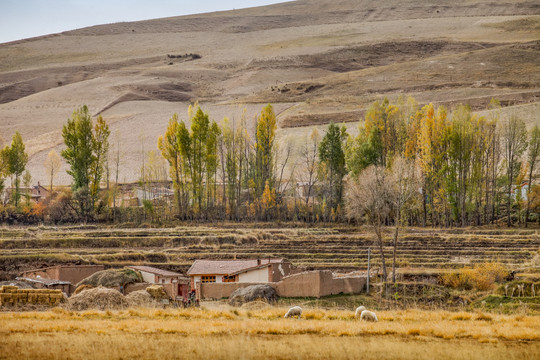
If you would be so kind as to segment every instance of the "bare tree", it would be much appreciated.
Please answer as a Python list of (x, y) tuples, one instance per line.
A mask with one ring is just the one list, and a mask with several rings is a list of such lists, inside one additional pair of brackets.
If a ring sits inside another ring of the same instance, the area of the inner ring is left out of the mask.
[(50, 194), (52, 194), (53, 190), (53, 183), (54, 177), (60, 169), (61, 165), (61, 159), (58, 153), (53, 149), (48, 153), (48, 155), (44, 163), (45, 168), (50, 178)]
[(413, 161), (398, 156), (394, 159), (386, 185), (389, 187), (389, 201), (392, 207), (394, 218), (393, 254), (392, 269), (392, 282), (396, 283), (396, 256), (398, 244), (399, 233), (403, 215), (408, 206), (416, 196), (420, 196), (419, 190), (420, 184), (420, 177)]
[(528, 142), (528, 136), (525, 124), (522, 120), (515, 116), (512, 116), (503, 124), (501, 136), (504, 150), (504, 155), (506, 162), (507, 182), (507, 226), (511, 226), (511, 211), (512, 185), (516, 174), (519, 169), (519, 161), (527, 148)]
[(533, 187), (533, 183), (536, 176), (537, 175), (536, 170), (540, 156), (540, 127), (534, 126), (531, 130), (530, 135), (528, 157), (529, 172), (528, 177), (527, 204), (525, 219), (525, 227), (527, 227), (528, 220), (530, 211), (530, 203), (531, 191)]
[(364, 170), (355, 178), (349, 178), (347, 182), (346, 197), (346, 207), (348, 216), (361, 221), (365, 219), (370, 225), (374, 231), (381, 258), (384, 284), (387, 291), (387, 272), (384, 251), (385, 242), (384, 239), (383, 228), (385, 221), (390, 214), (391, 206), (391, 189), (388, 185), (389, 177), (384, 167), (372, 165)]
[(305, 201), (306, 203), (306, 207), (309, 206), (310, 197), (314, 197), (314, 187), (318, 180), (317, 172), (318, 164), (318, 149), (320, 140), (320, 136), (317, 130), (315, 128), (308, 138), (307, 136), (300, 150), (301, 171), (299, 177), (302, 182), (307, 188), (307, 192)]

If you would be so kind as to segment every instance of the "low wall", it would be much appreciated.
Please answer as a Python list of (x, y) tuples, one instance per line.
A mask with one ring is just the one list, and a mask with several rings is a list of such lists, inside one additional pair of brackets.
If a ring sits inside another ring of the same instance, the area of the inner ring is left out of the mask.
[[(277, 282), (267, 283), (276, 290), (278, 296), (283, 297), (319, 297), (343, 293), (346, 294), (358, 294), (362, 292), (366, 283), (366, 277), (334, 277), (331, 271), (325, 270), (321, 271), (314, 271), (304, 272), (288, 276)], [(236, 289), (259, 284), (261, 283), (198, 283), (199, 287), (198, 292), (200, 299), (219, 299), (229, 297)]]
[(279, 296), (284, 297), (321, 297), (321, 286), (320, 279), (321, 271), (310, 271), (300, 273), (283, 278), (282, 280), (276, 283), (274, 287)]

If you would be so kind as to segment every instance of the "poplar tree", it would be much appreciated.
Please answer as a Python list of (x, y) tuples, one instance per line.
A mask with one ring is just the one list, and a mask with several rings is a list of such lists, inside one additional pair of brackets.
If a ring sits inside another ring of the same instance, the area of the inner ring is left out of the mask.
[(25, 146), (23, 142), (22, 137), (18, 131), (13, 135), (11, 147), (7, 149), (8, 166), (8, 170), (10, 174), (15, 175), (15, 186), (14, 201), (15, 207), (18, 207), (20, 198), (20, 178), (24, 171), (28, 160), (28, 155), (25, 151)]
[(255, 194), (257, 198), (260, 198), (264, 190), (267, 180), (270, 189), (275, 189), (274, 158), (274, 151), (275, 135), (277, 128), (276, 116), (275, 115), (272, 106), (269, 104), (263, 108), (257, 122), (256, 128), (255, 161), (255, 177), (254, 181), (255, 185)]
[(342, 200), (343, 186), (343, 178), (346, 174), (345, 155), (343, 148), (343, 144), (347, 137), (346, 127), (341, 128), (333, 123), (331, 123), (328, 128), (327, 132), (321, 141), (318, 149), (320, 162), (323, 167), (322, 170), (327, 183), (327, 195), (329, 208), (335, 210)]
[(507, 208), (507, 226), (511, 226), (512, 187), (515, 178), (519, 171), (521, 158), (527, 147), (527, 138), (528, 136), (525, 124), (522, 120), (515, 116), (512, 116), (503, 124), (501, 136), (503, 148), (504, 158), (506, 160), (507, 192), (506, 206)]
[(178, 134), (179, 127), (178, 116), (175, 112), (169, 121), (167, 129), (164, 135), (158, 138), (158, 147), (162, 155), (169, 164), (169, 173), (172, 180), (179, 214), (182, 214), (185, 210), (182, 202), (184, 182), (182, 178), (182, 167), (180, 155), (180, 148)]
[(69, 166), (68, 173), (73, 179), (72, 186), (74, 197), (77, 201), (79, 206), (79, 215), (83, 217), (87, 220), (94, 210), (94, 204), (103, 172), (103, 165), (107, 156), (108, 148), (108, 137), (110, 133), (108, 126), (100, 116), (94, 129), (92, 120), (86, 105), (74, 111), (71, 117), (63, 127), (62, 134), (66, 147), (61, 153), (62, 157), (65, 159)]

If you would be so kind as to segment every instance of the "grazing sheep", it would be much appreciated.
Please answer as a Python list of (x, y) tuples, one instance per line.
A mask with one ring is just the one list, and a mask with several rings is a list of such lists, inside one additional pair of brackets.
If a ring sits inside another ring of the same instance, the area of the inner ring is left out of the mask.
[(518, 297), (524, 297), (524, 284), (519, 284), (517, 285), (518, 289)]
[(363, 310), (361, 313), (361, 315), (360, 319), (365, 321), (369, 321), (378, 322), (378, 319), (375, 313), (371, 311), (367, 310)]
[(285, 315), (284, 317), (286, 318), (291, 317), (298, 316), (298, 319), (300, 319), (302, 312), (302, 308), (298, 306), (293, 306), (295, 307), (291, 307)]
[(362, 312), (363, 311), (367, 309), (363, 306), (360, 306), (356, 308), (355, 314), (355, 318), (359, 318)]

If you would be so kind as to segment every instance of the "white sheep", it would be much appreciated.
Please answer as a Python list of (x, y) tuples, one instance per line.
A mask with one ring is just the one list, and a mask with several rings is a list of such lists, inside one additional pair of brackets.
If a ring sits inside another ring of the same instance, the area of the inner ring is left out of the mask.
[(363, 311), (367, 309), (363, 306), (360, 306), (356, 308), (355, 314), (355, 318), (361, 317), (360, 316), (362, 312)]
[(375, 313), (371, 311), (367, 310), (363, 310), (361, 313), (360, 319), (365, 321), (369, 321), (378, 322), (378, 319)]
[(293, 306), (295, 307), (291, 307), (285, 315), (284, 317), (286, 318), (291, 317), (298, 316), (298, 319), (300, 319), (302, 312), (302, 308), (298, 306)]

